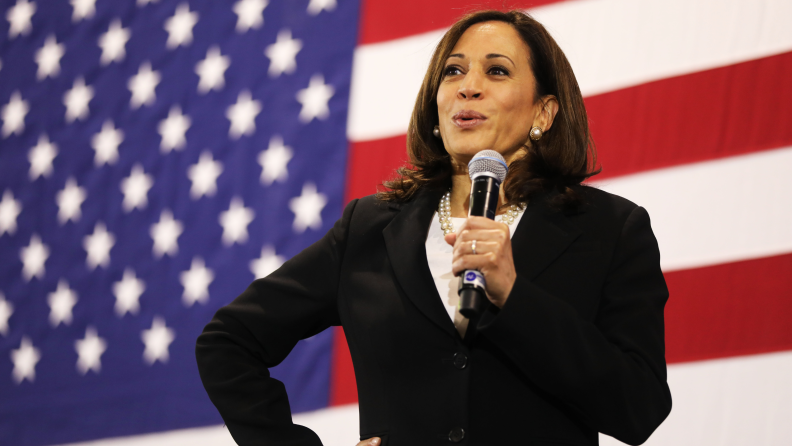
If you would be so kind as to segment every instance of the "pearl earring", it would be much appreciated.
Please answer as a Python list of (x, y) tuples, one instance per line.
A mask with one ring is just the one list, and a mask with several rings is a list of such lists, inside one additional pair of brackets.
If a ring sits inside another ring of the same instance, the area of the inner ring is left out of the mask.
[(440, 133), (439, 125), (435, 125), (433, 130), (433, 134), (436, 138), (440, 138), (441, 134)]
[(535, 126), (531, 128), (529, 135), (531, 140), (536, 141), (537, 141), (542, 137), (543, 133), (542, 129), (539, 127)]

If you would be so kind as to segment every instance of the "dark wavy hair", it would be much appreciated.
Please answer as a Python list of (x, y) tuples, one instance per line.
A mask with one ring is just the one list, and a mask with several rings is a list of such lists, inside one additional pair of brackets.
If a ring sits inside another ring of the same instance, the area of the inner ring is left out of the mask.
[(444, 35), (433, 54), (415, 104), (407, 135), (408, 165), (399, 168), (394, 179), (384, 182), (385, 189), (376, 194), (381, 200), (393, 202), (409, 201), (424, 186), (449, 187), (452, 173), (451, 159), (444, 147), (442, 140), (433, 136), (433, 127), (439, 123), (437, 96), (447, 58), (464, 32), (474, 24), (490, 21), (506, 22), (516, 30), (530, 50), (530, 66), (537, 82), (533, 101), (540, 101), (549, 95), (555, 96), (560, 106), (551, 128), (537, 141), (528, 142), (527, 136), (530, 129), (525, 129), (527, 154), (511, 163), (508, 175), (503, 185), (507, 206), (529, 201), (531, 197), (540, 192), (558, 191), (551, 202), (554, 206), (567, 209), (576, 207), (582, 199), (578, 188), (572, 188), (600, 171), (596, 166), (596, 152), (590, 133), (583, 98), (573, 71), (564, 53), (542, 24), (524, 12), (515, 10), (507, 12), (487, 10), (467, 14), (454, 24)]

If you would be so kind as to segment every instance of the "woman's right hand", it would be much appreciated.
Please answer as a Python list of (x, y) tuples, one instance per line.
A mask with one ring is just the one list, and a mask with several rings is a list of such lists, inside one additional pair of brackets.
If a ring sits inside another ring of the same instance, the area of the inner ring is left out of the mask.
[(381, 443), (381, 439), (378, 437), (373, 437), (359, 442), (356, 446), (379, 446)]

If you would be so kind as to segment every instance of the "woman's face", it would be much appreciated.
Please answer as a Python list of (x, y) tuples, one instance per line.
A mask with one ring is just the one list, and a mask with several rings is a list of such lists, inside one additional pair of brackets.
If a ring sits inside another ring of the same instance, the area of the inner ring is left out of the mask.
[(541, 102), (535, 101), (535, 80), (530, 64), (530, 51), (515, 29), (507, 23), (495, 21), (476, 24), (467, 29), (456, 44), (446, 62), (437, 97), (440, 133), (446, 150), (457, 163), (464, 165), (480, 150), (496, 150), (509, 162), (522, 154), (522, 149), (528, 138), (530, 129), (542, 108)]

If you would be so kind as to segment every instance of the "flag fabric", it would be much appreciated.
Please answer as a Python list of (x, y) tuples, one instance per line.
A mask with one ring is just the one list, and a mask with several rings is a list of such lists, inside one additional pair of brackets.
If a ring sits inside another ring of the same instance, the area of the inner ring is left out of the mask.
[[(329, 230), (342, 211), (347, 154), (346, 119), (353, 51), (356, 44), (359, 5), (351, 2), (231, 1), (169, 1), (15, 0), (2, 2), (0, 28), (0, 105), (2, 112), (0, 176), (0, 445), (45, 445), (223, 423), (201, 386), (194, 355), (195, 339), (218, 308)], [(331, 331), (304, 341), (274, 373), (290, 387), (290, 405), (297, 413), (328, 406)]]
[[(233, 444), (200, 384), (193, 356), (194, 339), (216, 309), (237, 295), (253, 278), (264, 276), (328, 230), (348, 200), (369, 194), (405, 160), (405, 135), (413, 103), (431, 52), (447, 27), (468, 9), (525, 8), (548, 28), (570, 60), (584, 96), (603, 172), (591, 184), (635, 201), (649, 210), (671, 296), (666, 309), (666, 347), (674, 409), (647, 445), (792, 444), (792, 323), (792, 81), (792, 3), (788, 0), (668, 0), (472, 1), (276, 0), (200, 1), (6, 0), (0, 8), (0, 195), (0, 444), (49, 445), (120, 436), (108, 444)], [(304, 341), (272, 373), (286, 384), (295, 421), (314, 427), (327, 445), (352, 445), (358, 440), (354, 377), (342, 329), (332, 329)], [(601, 444), (620, 444), (603, 435)]]

